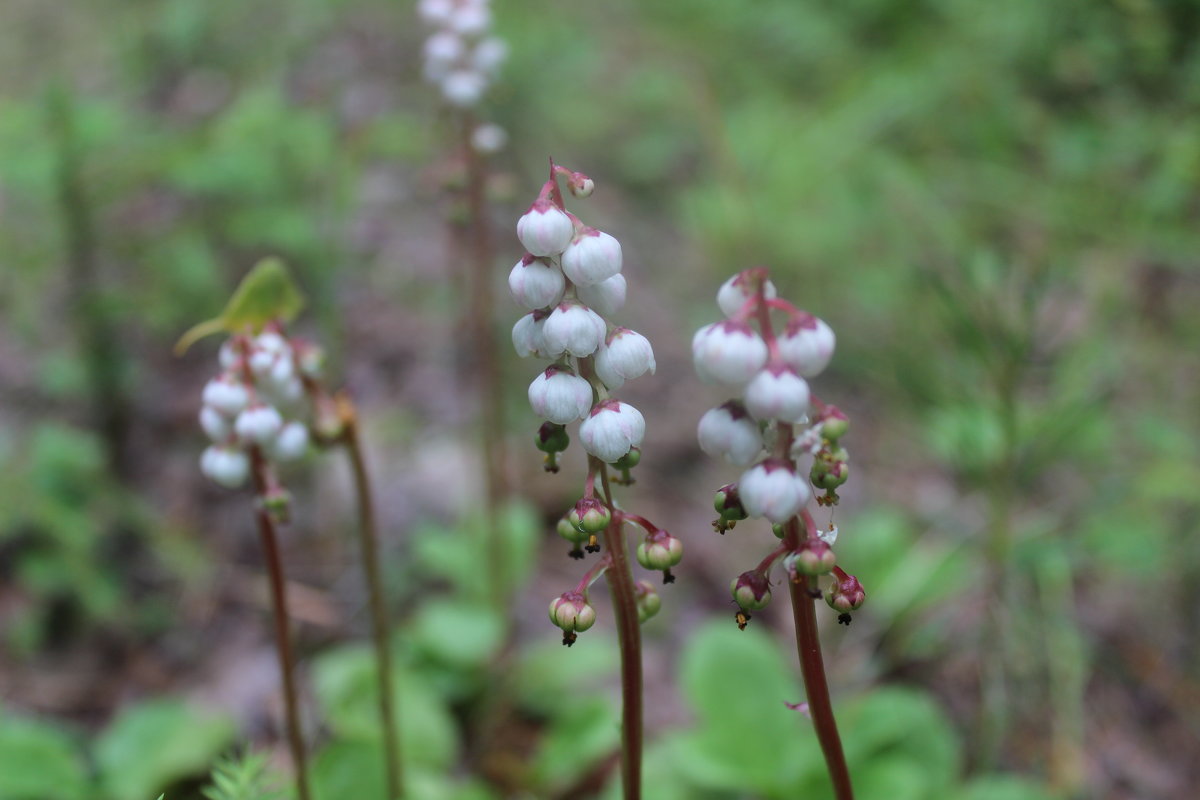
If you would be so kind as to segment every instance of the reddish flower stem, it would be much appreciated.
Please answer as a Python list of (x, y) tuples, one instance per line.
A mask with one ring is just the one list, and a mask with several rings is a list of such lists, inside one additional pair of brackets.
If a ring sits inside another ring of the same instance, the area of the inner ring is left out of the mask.
[(305, 750), (299, 714), (299, 707), (294, 679), (294, 658), (291, 645), (285, 589), (285, 581), (274, 521), (262, 501), (271, 485), (265, 459), (257, 446), (250, 448), (253, 478), (259, 501), (256, 511), (256, 518), (269, 576), (277, 653), (281, 675), (285, 706), (287, 735), (295, 773), (297, 800), (310, 800)]
[(642, 668), (640, 633), (635, 586), (627, 549), (625, 533), (614, 506), (607, 465), (590, 456), (589, 463), (600, 470), (606, 505), (612, 514), (612, 519), (604, 533), (605, 547), (613, 565), (604, 573), (610, 587), (620, 649), (622, 690), (622, 783), (624, 800), (640, 800), (643, 739)]

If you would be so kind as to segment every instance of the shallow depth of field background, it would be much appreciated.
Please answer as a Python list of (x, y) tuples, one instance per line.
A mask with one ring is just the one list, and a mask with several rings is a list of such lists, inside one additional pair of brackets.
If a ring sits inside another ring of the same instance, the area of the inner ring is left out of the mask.
[[(409, 4), (370, 0), (8, 2), (0, 8), (0, 800), (197, 798), (215, 756), (247, 750), (285, 768), (265, 583), (247, 495), (209, 486), (197, 471), (199, 390), (217, 367), (212, 339), (173, 359), (170, 346), (188, 325), (212, 315), (259, 256), (283, 255), (311, 301), (298, 329), (329, 346), (334, 383), (348, 385), (364, 411), (402, 665), (401, 704), (417, 798), (609, 797), (617, 742), (612, 614), (601, 584), (592, 595), (601, 621), (566, 651), (544, 608), (580, 574), (551, 525), (580, 495), (583, 456), (573, 447), (559, 476), (542, 474), (524, 389), (538, 367), (511, 354), (507, 331), (519, 315), (503, 281), (521, 251), (512, 227), (545, 178), (547, 155), (596, 179), (596, 195), (568, 207), (623, 242), (631, 299), (616, 319), (652, 338), (659, 371), (623, 392), (649, 422), (638, 484), (619, 497), (684, 539), (687, 555), (657, 617), (645, 626), (650, 798), (823, 798), (824, 774), (808, 721), (783, 704), (803, 699), (784, 593), (739, 634), (727, 583), (774, 542), (765, 524), (744, 523), (722, 539), (709, 528), (711, 493), (737, 473), (698, 453), (693, 422), (726, 396), (693, 377), (688, 344), (695, 328), (716, 318), (715, 289), (733, 271), (766, 264), (784, 296), (826, 319), (838, 334), (838, 354), (813, 390), (850, 413), (852, 477), (837, 513), (840, 563), (863, 580), (869, 600), (848, 629), (821, 615), (835, 704), (862, 798), (1188, 798), (1200, 777), (1200, 361), (1200, 135), (1200, 5), (1190, 0), (1043, 0), (559, 2), (496, 0), (497, 31), (512, 47), (502, 78), (479, 113), (511, 135), (492, 163), (497, 338), (504, 356), (515, 509), (507, 514), (512, 602), (488, 595), (474, 401), (463, 375), (465, 304), (451, 227), (459, 169), (448, 115), (419, 75), (423, 30)], [(286, 476), (299, 502), (285, 544), (320, 797), (382, 798), (346, 461), (317, 454)]]

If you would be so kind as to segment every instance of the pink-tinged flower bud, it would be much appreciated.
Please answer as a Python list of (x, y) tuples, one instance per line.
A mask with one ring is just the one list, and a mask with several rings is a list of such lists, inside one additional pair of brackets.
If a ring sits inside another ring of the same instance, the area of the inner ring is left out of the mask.
[(535, 446), (544, 453), (556, 453), (565, 451), (569, 446), (570, 439), (563, 424), (548, 422), (542, 424), (535, 436)]
[(236, 446), (228, 445), (214, 445), (209, 447), (202, 453), (200, 464), (202, 473), (212, 481), (226, 488), (235, 489), (243, 486), (249, 477), (250, 463), (248, 455)]
[(308, 427), (297, 421), (292, 421), (283, 425), (278, 434), (268, 447), (268, 453), (272, 459), (282, 462), (293, 461), (300, 459), (307, 453), (309, 441)]
[(473, 69), (460, 69), (447, 73), (440, 83), (442, 93), (446, 100), (453, 105), (460, 107), (469, 107), (478, 103), (487, 87), (486, 79), (483, 75)]
[(486, 31), (490, 23), (491, 15), (490, 9), (484, 3), (471, 3), (458, 6), (447, 22), (450, 28), (463, 35), (476, 36)]
[(608, 525), (611, 520), (611, 512), (599, 499), (586, 497), (579, 500), (575, 506), (568, 512), (567, 520), (582, 531), (588, 534), (594, 534), (603, 531)]
[(631, 448), (641, 444), (645, 431), (645, 421), (641, 413), (633, 406), (610, 398), (594, 406), (580, 427), (579, 435), (585, 451), (605, 462), (612, 463), (629, 453)]
[(618, 240), (608, 234), (592, 228), (584, 228), (568, 245), (562, 255), (561, 261), (563, 272), (574, 283), (579, 286), (595, 285), (620, 273), (622, 266), (622, 251)]
[(552, 622), (566, 632), (584, 632), (594, 624), (596, 617), (594, 609), (590, 606), (582, 593), (573, 591), (564, 593), (550, 603), (549, 615)]
[(455, 5), (453, 0), (420, 0), (417, 7), (418, 14), (423, 21), (429, 24), (443, 24), (449, 21), (454, 12)]
[(291, 351), (291, 347), (286, 338), (281, 334), (276, 331), (267, 330), (258, 335), (255, 339), (253, 345), (253, 349), (260, 350), (279, 355), (290, 355)]
[(587, 286), (577, 286), (576, 294), (581, 302), (601, 315), (610, 316), (620, 309), (625, 303), (627, 291), (627, 283), (625, 277), (620, 273), (599, 283)]
[(835, 347), (835, 334), (825, 322), (810, 314), (801, 314), (790, 319), (784, 332), (777, 340), (780, 357), (803, 377), (814, 377), (824, 370), (831, 358)]
[(727, 484), (718, 490), (714, 498), (714, 509), (719, 513), (719, 518), (712, 523), (715, 530), (723, 535), (727, 531), (733, 528), (737, 522), (746, 519), (748, 515), (743, 507), (736, 484)]
[(700, 448), (711, 457), (724, 459), (733, 465), (744, 466), (756, 461), (764, 445), (759, 424), (750, 417), (745, 407), (739, 401), (730, 401), (705, 413), (699, 421), (697, 432)]
[(653, 585), (646, 581), (638, 580), (635, 585), (635, 596), (639, 623), (643, 623), (657, 614), (661, 608), (662, 600)]
[(804, 544), (801, 549), (790, 554), (784, 559), (784, 566), (793, 582), (799, 582), (802, 576), (818, 576), (830, 573), (836, 564), (836, 557), (833, 550), (823, 541), (809, 541)]
[(634, 379), (648, 372), (652, 375), (656, 370), (656, 364), (650, 342), (642, 335), (626, 328), (615, 328), (607, 337), (605, 343), (596, 355), (595, 363), (596, 373), (610, 390), (615, 390), (621, 387), (625, 381)]
[(656, 570), (668, 570), (682, 561), (683, 547), (681, 540), (660, 529), (648, 534), (638, 546), (636, 552), (636, 556), (638, 563), (647, 569)]
[(204, 405), (209, 406), (226, 416), (233, 417), (240, 413), (249, 404), (250, 394), (246, 386), (233, 375), (226, 374), (208, 382), (203, 390), (202, 399)]
[(451, 32), (441, 31), (430, 36), (426, 41), (423, 48), (426, 69), (431, 77), (440, 70), (442, 74), (452, 65), (460, 60), (465, 52), (465, 45), (461, 37)]
[(749, 299), (757, 295), (759, 283), (765, 280), (764, 289), (764, 295), (766, 299), (774, 299), (777, 295), (776, 288), (773, 283), (765, 278), (764, 270), (746, 270), (728, 279), (719, 289), (717, 295), (717, 303), (723, 313), (728, 317), (733, 317), (745, 304)]
[(241, 347), (238, 343), (238, 337), (234, 337), (223, 342), (219, 349), (218, 356), (218, 360), (221, 367), (228, 371), (233, 371), (239, 367), (242, 359), (242, 354)]
[(802, 423), (807, 417), (810, 395), (807, 382), (796, 374), (790, 366), (770, 364), (753, 378), (747, 386), (744, 393), (745, 405), (750, 414), (758, 420), (778, 420), (791, 423)]
[(849, 424), (848, 417), (839, 409), (835, 406), (827, 406), (820, 416), (821, 435), (832, 442), (836, 442), (848, 432)]
[(743, 573), (731, 581), (731, 595), (740, 608), (750, 611), (762, 610), (771, 600), (771, 593), (768, 580), (765, 574), (754, 570)]
[(790, 462), (782, 459), (768, 459), (745, 472), (738, 481), (739, 493), (745, 510), (751, 517), (765, 517), (774, 523), (783, 523), (799, 512), (810, 498), (811, 492), (806, 482), (797, 475)]
[(538, 309), (553, 305), (557, 305), (562, 298), (566, 284), (565, 278), (558, 268), (544, 260), (528, 255), (515, 265), (508, 278), (510, 291), (515, 301), (525, 308)]
[(515, 324), (512, 330), (512, 339), (514, 348), (519, 356), (524, 358), (532, 355), (539, 358), (556, 358), (562, 354), (562, 349), (552, 350), (545, 341), (544, 334), (544, 326), (548, 313), (537, 310), (520, 318)]
[(571, 242), (574, 235), (574, 224), (567, 214), (547, 200), (539, 198), (523, 216), (518, 219), (517, 234), (521, 243), (529, 253), (535, 256), (547, 256), (556, 255), (563, 252)]
[(296, 363), (300, 373), (305, 377), (319, 380), (323, 374), (326, 362), (326, 353), (318, 344), (305, 340), (293, 340), (293, 347)]
[(607, 326), (603, 319), (592, 310), (573, 300), (558, 304), (546, 319), (542, 329), (542, 333), (546, 346), (550, 351), (584, 357), (593, 354), (603, 342), (607, 331)]
[(199, 422), (206, 435), (214, 442), (222, 442), (228, 439), (233, 432), (233, 424), (231, 419), (210, 406), (205, 405), (201, 409), (199, 416)]
[(588, 381), (561, 367), (552, 365), (537, 376), (528, 388), (528, 397), (535, 414), (553, 423), (563, 424), (582, 418), (589, 413), (592, 403), (592, 388)]
[(270, 443), (279, 433), (283, 425), (282, 417), (274, 407), (262, 403), (258, 403), (243, 410), (237, 417), (235, 421), (235, 431), (240, 439), (244, 442), (262, 445)]
[(494, 37), (489, 37), (479, 41), (471, 55), (471, 63), (477, 69), (487, 75), (494, 75), (507, 57), (508, 48), (504, 41)]
[(768, 355), (767, 343), (748, 325), (739, 321), (727, 320), (701, 328), (694, 336), (692, 345), (695, 369), (701, 379), (710, 382), (716, 381), (739, 386), (747, 382), (765, 366)]
[(579, 198), (587, 198), (594, 192), (594, 181), (582, 173), (576, 172), (570, 176), (568, 183), (568, 188), (572, 195)]
[[(556, 532), (563, 538), (572, 543), (578, 544), (589, 538), (589, 533), (581, 530), (565, 516), (560, 519), (556, 525)], [(580, 553), (581, 558), (583, 553)]]
[(847, 575), (844, 579), (836, 577), (834, 583), (825, 594), (826, 603), (832, 608), (844, 614), (859, 608), (865, 603), (865, 592), (861, 584), (856, 577)]

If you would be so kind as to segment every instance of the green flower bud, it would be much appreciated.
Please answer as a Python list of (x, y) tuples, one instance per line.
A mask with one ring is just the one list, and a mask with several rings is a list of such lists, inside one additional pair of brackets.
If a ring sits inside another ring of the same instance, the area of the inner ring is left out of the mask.
[(580, 530), (566, 517), (562, 517), (556, 525), (556, 530), (559, 535), (566, 540), (573, 543), (578, 544), (588, 538), (588, 533)]
[(611, 514), (608, 508), (598, 499), (585, 497), (578, 501), (576, 505), (568, 513), (566, 519), (582, 531), (588, 534), (598, 533), (604, 530), (611, 520)]
[(828, 406), (825, 411), (821, 420), (822, 424), (821, 431), (822, 437), (834, 443), (847, 433), (849, 426), (849, 421), (845, 414), (833, 406)]
[(835, 610), (845, 614), (861, 607), (865, 601), (865, 592), (861, 584), (855, 576), (848, 575), (844, 578), (837, 579), (825, 594), (825, 598), (828, 605)]
[(581, 592), (565, 592), (549, 604), (549, 617), (553, 623), (568, 633), (582, 632), (587, 630), (595, 623), (596, 615), (594, 610)]
[(633, 446), (626, 454), (613, 463), (614, 467), (619, 470), (626, 471), (635, 467), (640, 463), (641, 451), (639, 447)]
[(800, 582), (800, 575), (815, 576), (827, 574), (831, 572), (836, 564), (836, 557), (832, 549), (824, 541), (809, 541), (801, 549), (788, 555), (784, 560), (784, 564), (793, 582)]
[(551, 454), (565, 451), (569, 445), (570, 439), (564, 425), (547, 422), (540, 427), (535, 436), (535, 444), (540, 451)]
[(648, 534), (642, 543), (640, 543), (636, 551), (636, 557), (638, 561), (644, 568), (654, 570), (667, 570), (681, 562), (683, 551), (682, 541), (661, 529)]
[(648, 581), (637, 581), (635, 588), (635, 594), (639, 619), (639, 623), (643, 623), (657, 614), (661, 607), (661, 598), (655, 589)]
[(731, 582), (731, 593), (735, 601), (742, 610), (753, 611), (762, 609), (770, 602), (771, 594), (767, 577), (763, 573), (754, 570), (743, 573)]

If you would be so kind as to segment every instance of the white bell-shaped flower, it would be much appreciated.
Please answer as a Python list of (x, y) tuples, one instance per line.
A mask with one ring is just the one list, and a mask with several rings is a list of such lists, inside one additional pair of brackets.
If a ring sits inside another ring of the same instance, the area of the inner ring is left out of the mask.
[(631, 448), (642, 443), (645, 431), (645, 420), (641, 413), (633, 406), (614, 399), (608, 399), (594, 406), (579, 428), (579, 435), (585, 451), (607, 463), (613, 463), (629, 452)]
[(543, 334), (544, 325), (548, 314), (542, 311), (535, 311), (520, 318), (515, 324), (512, 330), (512, 339), (515, 350), (520, 357), (524, 358), (532, 355), (539, 358), (556, 358), (564, 352), (560, 349), (554, 352), (547, 344)]
[(233, 422), (231, 418), (223, 414), (212, 406), (203, 405), (199, 414), (199, 422), (201, 427), (213, 442), (222, 442), (227, 440), (233, 432)]
[(824, 370), (833, 355), (836, 339), (834, 332), (825, 322), (810, 314), (805, 313), (793, 317), (788, 323), (784, 332), (777, 340), (780, 357), (803, 377), (814, 377)]
[(762, 420), (778, 420), (790, 423), (799, 423), (806, 420), (809, 407), (810, 394), (808, 384), (789, 365), (772, 363), (758, 373), (747, 385), (744, 394), (746, 408), (755, 419)]
[(257, 403), (248, 407), (237, 416), (234, 426), (235, 431), (240, 439), (244, 442), (261, 445), (267, 444), (274, 440), (283, 426), (283, 421), (279, 412), (272, 406), (262, 403)]
[(744, 472), (738, 482), (739, 495), (743, 506), (751, 517), (765, 517), (774, 523), (784, 523), (800, 511), (810, 498), (811, 492), (806, 481), (797, 474), (790, 462), (782, 459), (768, 459)]
[(602, 282), (621, 272), (622, 264), (622, 251), (618, 240), (606, 233), (590, 228), (584, 228), (568, 245), (562, 255), (561, 261), (563, 271), (572, 282), (579, 286), (588, 286)]
[[(731, 277), (719, 289), (717, 295), (717, 303), (723, 313), (728, 317), (733, 317), (757, 291), (757, 280), (752, 271), (748, 270)], [(763, 285), (765, 299), (774, 299), (777, 295), (776, 287), (769, 279)]]
[(519, 218), (517, 225), (517, 235), (522, 244), (529, 253), (535, 256), (547, 256), (556, 255), (563, 252), (571, 242), (574, 235), (574, 224), (568, 215), (549, 201), (539, 198), (523, 216)]
[(766, 343), (748, 324), (732, 320), (727, 320), (702, 327), (695, 335), (692, 341), (695, 370), (702, 380), (722, 382), (733, 385), (743, 385), (756, 375), (765, 365), (768, 355)]
[(705, 413), (699, 421), (697, 432), (700, 447), (709, 456), (722, 458), (734, 465), (745, 466), (755, 461), (763, 449), (764, 444), (759, 424), (752, 419), (744, 406), (736, 401), (730, 401)]
[(250, 392), (246, 385), (233, 375), (227, 373), (209, 381), (203, 390), (202, 399), (204, 405), (209, 406), (230, 417), (236, 416), (247, 406), (250, 400)]
[(471, 55), (471, 62), (474, 67), (485, 74), (494, 75), (506, 58), (508, 53), (508, 48), (504, 41), (495, 37), (488, 37), (478, 42)]
[(487, 87), (486, 77), (474, 69), (457, 69), (449, 72), (441, 79), (440, 84), (443, 95), (450, 104), (463, 108), (475, 105), (480, 101)]
[(603, 342), (607, 331), (607, 326), (603, 319), (592, 310), (577, 302), (569, 300), (558, 305), (546, 319), (542, 329), (543, 338), (548, 349), (560, 353), (564, 352), (579, 357), (589, 356), (597, 350)]
[(588, 381), (561, 367), (552, 365), (536, 377), (529, 387), (528, 396), (531, 406), (536, 414), (542, 418), (557, 424), (565, 424), (584, 417), (590, 411), (593, 395), (592, 388)]
[(220, 485), (232, 489), (240, 488), (247, 481), (250, 471), (250, 461), (246, 452), (232, 445), (212, 445), (204, 450), (201, 456), (200, 465), (202, 473), (211, 480)]
[(299, 460), (307, 453), (309, 442), (309, 435), (307, 426), (298, 421), (290, 421), (283, 426), (269, 447), (268, 453), (272, 459), (283, 462)]
[(577, 286), (576, 292), (580, 301), (603, 316), (610, 316), (620, 309), (625, 303), (627, 290), (627, 283), (623, 274), (618, 273), (607, 279), (598, 283), (586, 286)]
[(604, 344), (596, 354), (595, 363), (596, 373), (610, 390), (615, 390), (621, 387), (626, 380), (632, 380), (648, 372), (653, 375), (657, 367), (650, 342), (642, 335), (626, 328), (616, 328), (607, 337)]
[(562, 299), (566, 284), (566, 280), (563, 274), (557, 267), (545, 260), (531, 256), (527, 256), (516, 264), (510, 273), (508, 281), (511, 294), (518, 304), (529, 309), (538, 309), (557, 304)]

